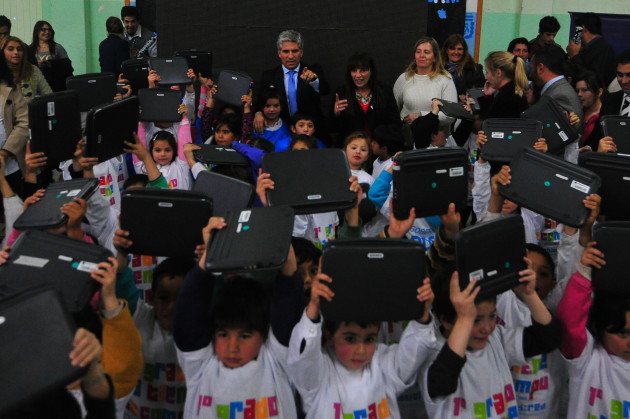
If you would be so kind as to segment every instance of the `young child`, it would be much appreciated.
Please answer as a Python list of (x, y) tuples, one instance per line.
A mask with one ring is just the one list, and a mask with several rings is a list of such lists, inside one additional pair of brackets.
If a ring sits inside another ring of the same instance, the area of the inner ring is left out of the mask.
[[(187, 391), (184, 418), (267, 417), (292, 418), (297, 417), (292, 389), (285, 368), (290, 331), (303, 309), (303, 280), (296, 273), (297, 268), (294, 254), (290, 249), (286, 263), (276, 277), (271, 311), (266, 291), (258, 281), (243, 277), (234, 277), (224, 282), (215, 299), (215, 307), (211, 308), (216, 278), (205, 270), (205, 252), (198, 265), (189, 272), (177, 300), (174, 323), (174, 334), (179, 360), (187, 380)], [(203, 233), (206, 243), (212, 230), (224, 228), (226, 224), (222, 218), (211, 218)], [(283, 290), (291, 290), (284, 295)]]
[[(290, 127), (291, 131), (295, 136), (304, 134), (315, 138), (314, 135), (316, 131), (316, 127), (314, 119), (309, 115), (298, 112), (292, 116), (292, 123)], [(291, 146), (292, 138), (285, 139), (275, 144), (275, 152), (291, 150)], [(316, 143), (316, 148), (326, 148), (325, 144), (318, 139), (315, 139)]]
[(374, 180), (363, 168), (370, 156), (371, 146), (371, 141), (363, 132), (353, 132), (344, 141), (343, 148), (346, 154), (352, 175), (357, 177), (359, 183), (366, 183), (371, 186)]
[[(425, 363), (422, 367), (420, 385), (428, 415), (433, 418), (474, 417), (502, 417), (517, 418), (519, 413), (509, 366), (524, 364), (526, 358), (555, 349), (559, 343), (559, 325), (535, 292), (535, 273), (529, 268), (520, 272), (520, 285), (512, 289), (525, 303), (531, 312), (533, 324), (527, 328), (517, 327), (507, 328), (497, 324), (496, 313), (496, 296), (476, 301), (479, 290), (474, 279), (461, 291), (457, 272), (453, 273), (450, 284), (445, 282), (436, 297), (435, 312), (439, 319), (441, 334), (438, 338), (441, 348), (432, 354), (433, 361)], [(526, 259), (529, 267), (531, 262)]]
[[(183, 155), (183, 144), (181, 148), (181, 153), (178, 153), (178, 144), (172, 133), (163, 130), (156, 132), (150, 140), (148, 150), (159, 170), (168, 182), (169, 188), (187, 190), (191, 188), (191, 182), (188, 164), (186, 160), (181, 158), (178, 154)], [(145, 163), (134, 154), (134, 164), (136, 172), (141, 173), (146, 173), (147, 169)]]
[(253, 138), (262, 137), (270, 141), (275, 145), (280, 142), (283, 144), (290, 140), (291, 132), (288, 126), (284, 123), (280, 117), (281, 111), (280, 95), (277, 89), (273, 88), (268, 88), (263, 94), (261, 99), (264, 104), (262, 111), (264, 119), (264, 130), (261, 135), (254, 131)]
[(374, 131), (371, 144), (372, 154), (377, 157), (373, 162), (372, 175), (373, 179), (377, 179), (382, 171), (391, 167), (393, 163), (393, 157), (396, 153), (401, 152), (405, 149), (404, 140), (399, 126), (384, 125), (376, 128)]
[(311, 285), (318, 272), (319, 263), (322, 252), (311, 242), (303, 238), (293, 237), (292, 240), (292, 245), (295, 252), (299, 272), (304, 281), (304, 290), (307, 301), (310, 296)]
[(320, 314), (320, 302), (322, 298), (330, 301), (334, 298), (331, 290), (325, 283), (334, 280), (324, 274), (317, 274), (311, 288), (311, 297), (299, 323), (295, 327), (290, 339), (288, 362), (289, 373), (302, 398), (307, 418), (369, 418), (401, 417), (395, 397), (413, 383), (418, 369), (428, 353), (430, 346), (436, 342), (431, 322), (430, 306), (434, 297), (427, 277), (418, 291), (418, 300), (425, 302), (425, 311), (421, 319), (409, 322), (399, 345), (376, 344), (380, 323), (334, 322), (325, 322), (325, 333), (328, 341), (322, 349), (322, 330), (323, 320)]

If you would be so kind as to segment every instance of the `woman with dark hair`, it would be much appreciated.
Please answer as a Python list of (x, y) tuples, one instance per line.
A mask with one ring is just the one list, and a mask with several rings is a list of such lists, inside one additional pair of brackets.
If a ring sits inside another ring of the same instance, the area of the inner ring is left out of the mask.
[(37, 21), (34, 27), (32, 42), (29, 47), (30, 61), (37, 63), (53, 91), (58, 91), (65, 90), (65, 82), (66, 78), (73, 75), (73, 69), (67, 53), (63, 46), (54, 40), (55, 32), (50, 24), (46, 21)]
[(445, 40), (441, 51), (446, 70), (451, 74), (457, 90), (458, 95), (464, 95), (469, 88), (476, 87), (483, 87), (485, 81), (482, 66), (474, 61), (468, 50), (468, 46), (462, 35), (458, 34), (452, 34)]
[(13, 75), (15, 82), (21, 89), (21, 93), (27, 102), (34, 97), (45, 94), (52, 93), (52, 90), (38, 67), (30, 63), (25, 57), (26, 51), (26, 46), (18, 37), (9, 36), (2, 48), (2, 53), (6, 60), (7, 64)]
[(575, 77), (576, 82), (575, 89), (582, 105), (584, 117), (584, 121), (580, 143), (581, 148), (589, 148), (593, 151), (597, 151), (600, 139), (604, 136), (601, 129), (600, 123), (600, 111), (602, 104), (601, 99), (606, 89), (602, 86), (598, 76), (593, 71), (587, 71)]
[(337, 88), (333, 105), (331, 131), (337, 133), (340, 143), (350, 132), (361, 131), (370, 136), (377, 126), (395, 123), (400, 123), (397, 106), (391, 88), (378, 81), (375, 62), (367, 52), (354, 53), (349, 59), (346, 70), (345, 85)]

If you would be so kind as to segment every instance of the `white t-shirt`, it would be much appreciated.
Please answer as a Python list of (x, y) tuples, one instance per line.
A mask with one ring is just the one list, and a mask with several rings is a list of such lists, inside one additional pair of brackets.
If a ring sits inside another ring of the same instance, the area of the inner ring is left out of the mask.
[(363, 170), (356, 170), (352, 169), (351, 172), (352, 175), (357, 177), (358, 181), (358, 183), (366, 183), (370, 185), (371, 186), (374, 181), (374, 178), (369, 174)]
[[(192, 188), (191, 181), (190, 169), (187, 162), (179, 159), (179, 157), (175, 157), (175, 160), (171, 163), (167, 165), (157, 165), (158, 168), (167, 181), (170, 189), (175, 189), (188, 190)], [(146, 174), (146, 169), (143, 162), (139, 161), (134, 164), (136, 172)]]
[(390, 158), (386, 160), (381, 160), (380, 157), (373, 161), (373, 168), (372, 175), (373, 179), (377, 179), (383, 170), (386, 170), (393, 165), (393, 160), (394, 159)]
[(184, 419), (199, 418), (209, 419), (214, 418), (220, 419), (227, 418), (241, 419), (258, 417), (275, 418), (296, 418), (297, 414), (292, 390), (283, 364), (287, 356), (287, 349), (278, 342), (270, 331), (268, 339), (261, 348), (257, 358), (241, 367), (232, 369), (225, 367), (215, 354), (212, 343), (205, 348), (190, 352), (177, 351), (179, 362), (187, 379), (187, 390)]
[(339, 223), (337, 212), (325, 212), (327, 213), (308, 214), (295, 216), (292, 235), (295, 237), (302, 237), (314, 243), (320, 250), (326, 242), (336, 237), (336, 233)]

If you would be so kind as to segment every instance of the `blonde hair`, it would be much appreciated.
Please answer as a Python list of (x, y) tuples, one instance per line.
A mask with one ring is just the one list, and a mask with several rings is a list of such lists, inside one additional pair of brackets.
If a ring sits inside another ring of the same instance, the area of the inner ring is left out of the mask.
[(492, 72), (499, 68), (502, 71), (505, 77), (515, 82), (515, 93), (522, 96), (527, 89), (528, 83), (525, 62), (520, 58), (509, 52), (503, 51), (496, 51), (489, 53), (484, 62), (487, 71)]
[(405, 75), (406, 79), (410, 79), (416, 74), (417, 66), (415, 59), (415, 52), (419, 45), (426, 43), (430, 43), (434, 59), (431, 72), (428, 75), (430, 80), (439, 75), (443, 75), (451, 79), (451, 75), (445, 70), (442, 57), (440, 51), (437, 41), (434, 38), (425, 36), (420, 38), (415, 44), (412, 51), (411, 61), (405, 71)]

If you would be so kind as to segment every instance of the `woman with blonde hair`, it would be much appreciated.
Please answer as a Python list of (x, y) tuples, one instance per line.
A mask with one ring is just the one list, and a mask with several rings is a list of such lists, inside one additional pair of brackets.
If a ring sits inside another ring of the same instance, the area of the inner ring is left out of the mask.
[(52, 93), (52, 90), (38, 67), (31, 64), (26, 58), (26, 48), (24, 43), (18, 37), (9, 36), (2, 48), (2, 53), (4, 56), (8, 67), (11, 71), (13, 75), (14, 81), (21, 91), (23, 97), (28, 101), (34, 97), (45, 94)]
[(513, 54), (505, 51), (496, 51), (488, 54), (484, 62), (486, 73), (485, 95), (479, 99), (482, 119), (495, 118), (518, 118), (523, 111), (527, 109), (528, 105), (525, 93), (528, 88), (528, 81), (524, 61)]
[[(394, 94), (402, 119), (409, 124), (417, 118), (430, 112), (432, 108), (432, 99), (436, 98), (456, 102), (457, 98), (456, 89), (450, 74), (445, 70), (437, 42), (432, 37), (422, 37), (415, 43), (412, 56), (412, 60), (404, 72), (398, 77), (393, 88)], [(450, 118), (440, 115), (440, 119), (446, 122), (451, 122)]]

